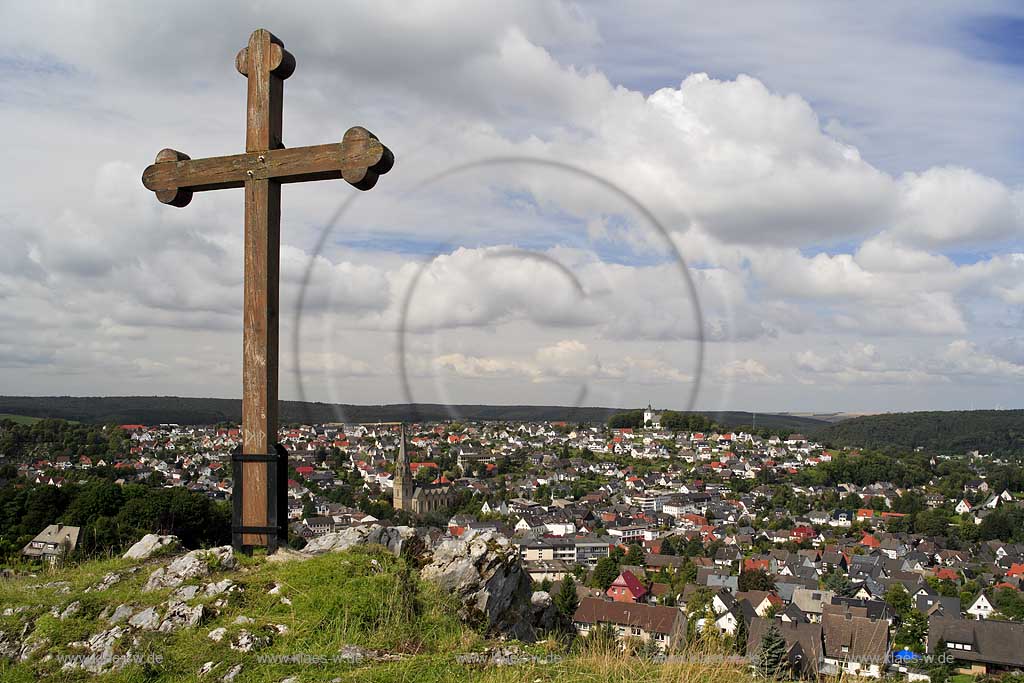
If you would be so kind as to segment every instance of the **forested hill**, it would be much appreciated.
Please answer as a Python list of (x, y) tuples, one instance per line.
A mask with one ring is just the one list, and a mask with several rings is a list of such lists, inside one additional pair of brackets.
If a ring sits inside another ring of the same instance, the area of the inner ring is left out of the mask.
[[(208, 398), (157, 397), (0, 397), (0, 415), (5, 414), (73, 420), (86, 423), (153, 424), (167, 423), (188, 424), (211, 424), (240, 421), (241, 400)], [(374, 405), (344, 405), (308, 402), (282, 401), (279, 406), (281, 423), (297, 422), (320, 423), (340, 421), (357, 422), (436, 420), (457, 419), (489, 421), (558, 421), (602, 423), (622, 409), (595, 407), (476, 405), (408, 404)], [(807, 433), (821, 428), (826, 422), (808, 417), (757, 413), (756, 421), (758, 427)], [(720, 425), (733, 428), (751, 424), (753, 416), (746, 411), (701, 412)]]
[(979, 410), (975, 411), (940, 411), (881, 414), (848, 419), (816, 431), (815, 436), (824, 442), (836, 446), (856, 446), (872, 449), (896, 449), (905, 451), (920, 446), (931, 452), (960, 454), (976, 450), (982, 453), (1009, 454), (1024, 454), (1024, 410)]

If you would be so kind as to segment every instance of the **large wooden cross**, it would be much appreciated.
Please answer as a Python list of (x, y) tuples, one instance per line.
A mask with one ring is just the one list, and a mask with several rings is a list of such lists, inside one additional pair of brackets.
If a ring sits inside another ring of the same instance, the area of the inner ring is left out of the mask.
[[(245, 154), (194, 160), (174, 149), (163, 149), (143, 174), (143, 183), (163, 203), (178, 207), (187, 206), (195, 192), (245, 187), (242, 455), (236, 459), (234, 497), (241, 496), (241, 505), (236, 504), (233, 528), (236, 546), (278, 545), (273, 528), (286, 528), (288, 518), (274, 519), (273, 503), (276, 474), (267, 470), (276, 466), (278, 423), (278, 294), (281, 184), (341, 178), (361, 190), (371, 190), (380, 175), (388, 172), (395, 162), (392, 153), (371, 133), (362, 127), (349, 128), (341, 142), (286, 150), (282, 142), (283, 83), (295, 70), (295, 60), (280, 40), (265, 29), (254, 30), (247, 45), (236, 56), (236, 69), (248, 79), (246, 142)], [(238, 531), (267, 529), (260, 533)]]

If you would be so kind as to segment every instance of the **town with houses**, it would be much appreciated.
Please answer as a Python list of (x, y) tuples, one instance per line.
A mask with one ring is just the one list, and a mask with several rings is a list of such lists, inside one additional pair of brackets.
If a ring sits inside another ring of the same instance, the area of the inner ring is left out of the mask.
[[(649, 409), (640, 428), (564, 423), (440, 423), (292, 425), (281, 429), (280, 441), (289, 452), (288, 508), (293, 545), (346, 527), (369, 524), (425, 524), (455, 538), (493, 530), (512, 538), (536, 589), (557, 593), (570, 576), (579, 599), (571, 623), (580, 635), (607, 627), (623, 638), (638, 638), (667, 653), (700, 634), (716, 634), (755, 653), (770, 630), (781, 632), (790, 666), (804, 675), (844, 674), (875, 677), (901, 672), (915, 679), (915, 660), (947, 656), (960, 673), (985, 674), (1024, 670), (1024, 546), (998, 539), (976, 540), (948, 531), (960, 525), (979, 528), (991, 514), (1022, 506), (1022, 492), (991, 485), (982, 468), (951, 496), (937, 478), (912, 487), (885, 480), (820, 485), (804, 474), (836, 460), (863, 457), (854, 449), (830, 450), (799, 433), (764, 435), (723, 429), (671, 430), (661, 427), (659, 413)], [(18, 476), (39, 484), (62, 487), (72, 472), (103, 466), (125, 469), (125, 478), (187, 489), (220, 501), (231, 498), (230, 454), (241, 444), (237, 426), (125, 425), (131, 451), (115, 458), (65, 456), (20, 464)], [(40, 556), (78, 532), (51, 524), (23, 552)], [(973, 464), (984, 459), (969, 455), (932, 456), (930, 466), (955, 456)], [(918, 525), (908, 526), (908, 500), (915, 502)], [(946, 515), (937, 527), (919, 522), (939, 516)]]

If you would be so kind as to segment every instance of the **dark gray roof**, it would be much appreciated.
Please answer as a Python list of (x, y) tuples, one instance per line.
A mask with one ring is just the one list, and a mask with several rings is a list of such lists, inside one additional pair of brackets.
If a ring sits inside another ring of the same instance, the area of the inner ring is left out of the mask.
[[(989, 620), (967, 620), (945, 617), (932, 617), (929, 621), (929, 633), (927, 647), (928, 653), (934, 653), (937, 645), (940, 641), (945, 641), (948, 652), (958, 659), (1012, 667), (1024, 667), (1024, 623)], [(970, 644), (971, 650), (948, 649), (949, 643)]]

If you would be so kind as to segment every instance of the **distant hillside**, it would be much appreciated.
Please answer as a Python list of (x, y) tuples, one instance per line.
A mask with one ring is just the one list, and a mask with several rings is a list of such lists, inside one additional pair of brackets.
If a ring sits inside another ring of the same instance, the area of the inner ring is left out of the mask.
[[(22, 416), (58, 418), (89, 423), (107, 422), (153, 424), (166, 423), (189, 424), (210, 424), (240, 421), (241, 401), (234, 399), (164, 397), (15, 397), (0, 397), (0, 412)], [(463, 419), (481, 421), (541, 421), (546, 420), (591, 423), (602, 423), (622, 409), (595, 407), (474, 405), (410, 404), (375, 405), (346, 405), (311, 402), (281, 401), (280, 418), (282, 422), (309, 422), (318, 423), (338, 421), (359, 422)], [(810, 432), (828, 425), (826, 421), (807, 417), (757, 413), (755, 422), (759, 428)], [(733, 428), (751, 424), (755, 421), (752, 413), (735, 411), (713, 412), (701, 411), (705, 415), (727, 427)]]
[(920, 446), (931, 452), (960, 454), (975, 450), (985, 453), (1007, 454), (1012, 453), (1024, 453), (1024, 410), (979, 410), (975, 411), (940, 411), (882, 414), (852, 418), (826, 427), (815, 433), (816, 437), (835, 446), (856, 446), (875, 449), (895, 448), (907, 450)]

